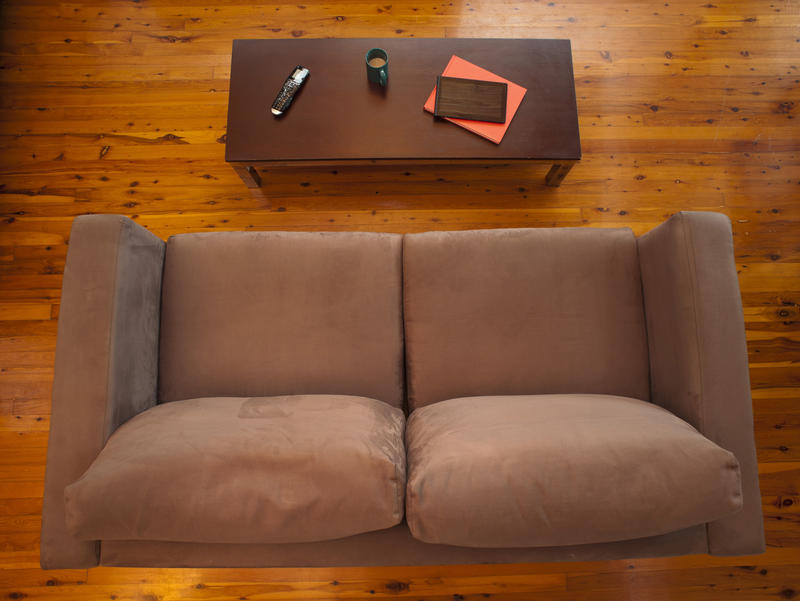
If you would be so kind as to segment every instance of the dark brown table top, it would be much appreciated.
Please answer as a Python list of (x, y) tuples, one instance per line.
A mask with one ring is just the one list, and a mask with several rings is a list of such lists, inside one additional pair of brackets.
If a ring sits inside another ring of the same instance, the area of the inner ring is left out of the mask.
[[(351, 159), (577, 159), (581, 157), (570, 40), (504, 39), (382, 39), (366, 39), (240, 40), (233, 41), (226, 150), (226, 161), (346, 160)], [(436, 119), (422, 108), (440, 75), (453, 54), (527, 88), (527, 93), (502, 142), (498, 145), (451, 123)], [(297, 64), (309, 68), (310, 76), (285, 115), (276, 119), (270, 112), (271, 104), (287, 76)], [(385, 89), (366, 80), (364, 57), (367, 50), (374, 47), (384, 48), (389, 54), (389, 83)]]

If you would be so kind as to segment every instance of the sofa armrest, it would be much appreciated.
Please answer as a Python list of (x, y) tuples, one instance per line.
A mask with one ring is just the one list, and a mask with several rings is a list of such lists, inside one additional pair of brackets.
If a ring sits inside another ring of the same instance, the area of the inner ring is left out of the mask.
[(42, 522), (40, 560), (43, 568), (71, 568), (97, 566), (99, 559), (99, 541), (81, 541), (70, 535), (65, 526), (64, 488), (80, 477), (93, 461), (116, 428), (130, 418), (156, 403), (161, 280), (165, 246), (163, 241), (126, 217), (114, 215), (78, 216), (73, 224), (64, 274), (58, 330)]
[(734, 256), (730, 221), (722, 214), (706, 212), (680, 212), (638, 240), (650, 358), (651, 400), (693, 425), (705, 436), (737, 457), (741, 469), (744, 508), (735, 515), (706, 524), (709, 553), (716, 555), (737, 555), (763, 552), (765, 544), (755, 445), (744, 321)]

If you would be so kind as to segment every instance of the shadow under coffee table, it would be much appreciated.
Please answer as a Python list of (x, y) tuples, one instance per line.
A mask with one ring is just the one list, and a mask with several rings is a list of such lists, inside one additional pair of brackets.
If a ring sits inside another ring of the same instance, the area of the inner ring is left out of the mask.
[[(412, 164), (443, 164), (542, 163), (552, 165), (545, 179), (547, 185), (558, 186), (581, 155), (570, 40), (484, 39), (372, 39), (235, 40), (233, 44), (225, 157), (249, 187), (260, 186), (259, 167), (315, 165)], [(435, 83), (453, 54), (528, 88), (526, 94), (500, 145), (423, 111), (423, 106)], [(270, 112), (271, 104), (287, 76), (297, 64), (309, 68), (310, 76), (283, 117), (275, 118)], [(364, 59), (366, 51), (375, 47), (384, 48), (389, 54), (389, 80), (386, 88), (367, 82)]]

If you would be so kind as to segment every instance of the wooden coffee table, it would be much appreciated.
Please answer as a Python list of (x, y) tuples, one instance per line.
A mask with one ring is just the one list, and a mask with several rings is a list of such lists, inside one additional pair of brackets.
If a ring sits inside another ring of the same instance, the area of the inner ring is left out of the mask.
[[(500, 39), (388, 39), (234, 40), (233, 45), (225, 157), (249, 187), (259, 187), (261, 179), (257, 168), (296, 165), (392, 164), (445, 163), (449, 164), (544, 163), (552, 165), (546, 177), (546, 184), (557, 187), (581, 155), (570, 40)], [(496, 144), (423, 111), (423, 106), (441, 73), (453, 54), (528, 88), (527, 93), (501, 144)], [(310, 76), (285, 115), (275, 119), (269, 108), (287, 76), (297, 64), (310, 69)], [(366, 81), (364, 55), (372, 47), (385, 48), (389, 55), (389, 82), (386, 89)]]

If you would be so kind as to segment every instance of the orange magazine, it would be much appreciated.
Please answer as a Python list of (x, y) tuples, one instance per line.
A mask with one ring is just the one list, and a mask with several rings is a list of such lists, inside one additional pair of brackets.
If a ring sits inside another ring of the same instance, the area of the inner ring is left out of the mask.
[[(506, 123), (496, 123), (453, 118), (445, 118), (449, 121), (470, 131), (486, 138), (497, 144), (501, 142), (527, 90), (523, 87), (477, 66), (453, 54), (442, 74), (445, 76), (507, 83), (508, 87), (507, 96)], [(436, 88), (434, 88), (424, 106), (425, 111), (434, 112)]]

